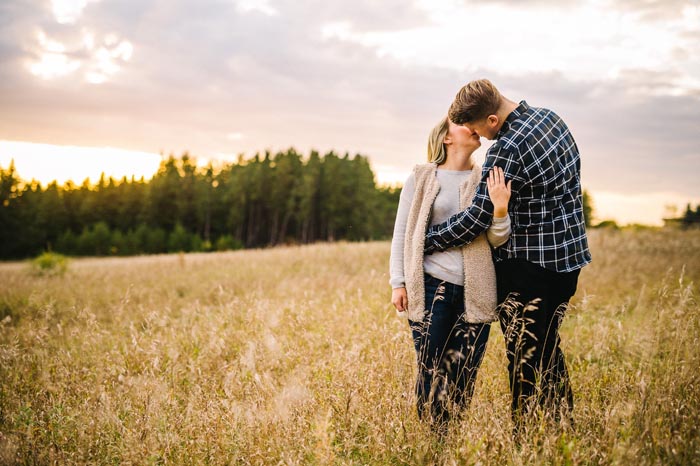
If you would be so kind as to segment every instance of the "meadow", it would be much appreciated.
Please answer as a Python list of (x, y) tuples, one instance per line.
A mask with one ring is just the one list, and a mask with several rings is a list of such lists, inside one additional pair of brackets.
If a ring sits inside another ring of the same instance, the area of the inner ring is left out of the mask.
[(594, 262), (582, 271), (577, 292), (563, 322), (562, 337), (576, 396), (576, 429), (557, 432), (544, 428), (530, 430), (521, 444), (512, 442), (505, 352), (500, 328), (494, 324), (471, 407), (443, 439), (437, 438), (417, 419), (414, 406), (415, 356), (406, 321), (397, 316), (391, 305), (388, 278), (389, 242), (333, 243), (228, 252), (70, 260), (65, 274), (38, 274), (24, 262), (0, 263), (0, 464), (514, 464), (700, 464), (700, 318), (697, 298), (700, 279), (700, 231), (592, 231), (589, 236)]

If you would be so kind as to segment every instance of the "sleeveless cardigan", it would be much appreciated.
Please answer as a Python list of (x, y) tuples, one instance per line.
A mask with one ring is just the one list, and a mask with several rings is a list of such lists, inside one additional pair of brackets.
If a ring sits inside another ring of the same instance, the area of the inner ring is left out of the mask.
[[(424, 265), (424, 251), (425, 235), (428, 227), (433, 205), (440, 189), (436, 174), (437, 167), (435, 163), (419, 164), (414, 168), (415, 184), (415, 192), (407, 220), (404, 247), (404, 272), (408, 301), (408, 311), (403, 313), (409, 320), (420, 322), (429, 311), (425, 309)], [(465, 311), (463, 317), (469, 323), (482, 323), (495, 321), (497, 317), (496, 275), (490, 246), (484, 232), (470, 243), (460, 248), (463, 256), (464, 278), (464, 299)], [(460, 208), (463, 210), (470, 206), (481, 178), (481, 167), (475, 164), (470, 177), (460, 185)]]

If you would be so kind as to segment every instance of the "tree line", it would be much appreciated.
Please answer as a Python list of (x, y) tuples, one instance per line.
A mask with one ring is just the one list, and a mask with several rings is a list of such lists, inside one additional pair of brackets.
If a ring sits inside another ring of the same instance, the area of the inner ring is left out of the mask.
[(50, 250), (70, 255), (123, 255), (185, 251), (207, 251), (270, 246), (282, 243), (311, 243), (316, 241), (385, 239), (391, 237), (400, 188), (378, 187), (367, 157), (360, 155), (339, 155), (332, 151), (322, 155), (313, 150), (307, 158), (291, 148), (275, 153), (265, 152), (247, 160), (240, 156), (238, 161), (216, 169), (211, 163), (205, 167), (198, 167), (195, 158), (186, 153), (179, 157), (171, 156), (163, 159), (157, 172), (149, 181), (134, 178), (117, 180), (102, 176), (94, 186), (87, 179), (79, 186), (69, 181), (61, 185), (54, 181), (45, 187), (34, 181), (25, 184), (18, 176), (12, 162), (8, 169), (0, 168), (0, 259), (14, 259), (28, 257)]

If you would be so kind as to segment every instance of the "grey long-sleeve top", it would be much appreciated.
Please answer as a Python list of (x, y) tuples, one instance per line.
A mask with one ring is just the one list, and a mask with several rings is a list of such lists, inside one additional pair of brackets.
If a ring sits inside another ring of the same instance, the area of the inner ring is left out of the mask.
[[(405, 183), (400, 195), (400, 199), (392, 238), (390, 268), (390, 283), (393, 289), (405, 286), (404, 271), (404, 248), (406, 224), (413, 199), (415, 190), (415, 178), (412, 172)], [(471, 170), (462, 171), (439, 169), (436, 172), (440, 190), (434, 202), (431, 219), (431, 226), (442, 223), (461, 210), (459, 205), (460, 199), (459, 187), (471, 174)], [(462, 286), (464, 282), (464, 275), (462, 254), (459, 248), (452, 248), (441, 252), (436, 252), (424, 257), (424, 268), (425, 272), (439, 279)], [(511, 224), (509, 216), (499, 218), (494, 217), (491, 225), (486, 232), (489, 243), (495, 247), (502, 246), (508, 239), (511, 232)]]

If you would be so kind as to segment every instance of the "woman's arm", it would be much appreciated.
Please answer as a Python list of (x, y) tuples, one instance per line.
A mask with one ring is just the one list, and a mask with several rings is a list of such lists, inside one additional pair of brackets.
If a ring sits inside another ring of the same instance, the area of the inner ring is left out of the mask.
[(392, 302), (399, 312), (406, 310), (407, 306), (404, 272), (404, 248), (407, 220), (413, 199), (415, 188), (415, 178), (413, 173), (410, 174), (401, 191), (399, 203), (397, 211), (391, 245), (390, 270), (390, 284), (393, 290), (392, 295)]
[(511, 226), (510, 217), (507, 215), (501, 218), (494, 217), (492, 223), (486, 232), (488, 241), (494, 248), (501, 246), (507, 242), (511, 233)]
[(494, 207), (494, 211), (492, 223), (487, 231), (487, 238), (490, 244), (495, 247), (499, 247), (507, 241), (511, 232), (511, 223), (508, 214), (508, 204), (511, 193), (511, 180), (506, 185), (503, 170), (499, 167), (495, 167), (489, 173), (489, 177), (487, 180), (487, 185), (489, 197)]

